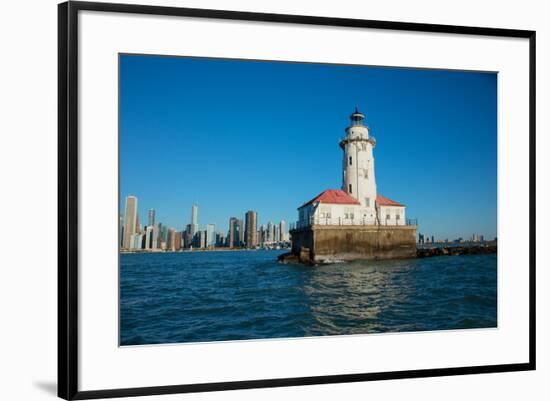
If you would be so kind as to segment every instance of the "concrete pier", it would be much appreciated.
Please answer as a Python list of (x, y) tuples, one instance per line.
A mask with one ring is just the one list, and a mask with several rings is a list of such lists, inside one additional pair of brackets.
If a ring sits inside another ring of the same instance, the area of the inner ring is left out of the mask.
[(379, 259), (412, 258), (417, 257), (416, 242), (416, 226), (391, 226), (373, 225), (369, 226), (361, 225), (355, 226), (323, 225), (313, 225), (308, 227), (298, 228), (290, 231), (292, 242), (292, 254), (299, 258), (301, 263), (329, 263), (335, 261), (348, 261), (360, 259)]

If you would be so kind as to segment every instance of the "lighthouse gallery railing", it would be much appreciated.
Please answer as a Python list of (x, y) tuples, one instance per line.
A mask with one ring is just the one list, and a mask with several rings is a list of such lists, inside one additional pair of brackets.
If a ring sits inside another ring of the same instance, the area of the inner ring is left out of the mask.
[(290, 224), (290, 230), (309, 227), (315, 225), (338, 226), (374, 226), (378, 225), (383, 226), (418, 226), (418, 219), (414, 218), (402, 220), (394, 219), (381, 219), (379, 222), (375, 219), (363, 219), (338, 218), (316, 217), (312, 216), (307, 220), (298, 221)]

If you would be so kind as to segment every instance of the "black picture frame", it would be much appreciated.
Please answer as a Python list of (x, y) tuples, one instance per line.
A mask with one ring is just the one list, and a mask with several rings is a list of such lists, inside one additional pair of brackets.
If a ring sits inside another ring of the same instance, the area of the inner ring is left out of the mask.
[[(153, 6), (70, 1), (58, 5), (58, 397), (69, 400), (88, 399), (243, 389), (381, 380), (534, 370), (536, 366), (535, 275), (535, 119), (536, 81), (535, 72), (536, 31), (462, 26), (305, 16)], [(78, 391), (78, 207), (78, 47), (78, 15), (80, 11), (110, 12), (267, 22), (407, 31), (474, 35), (515, 38), (525, 38), (529, 40), (529, 259), (529, 362), (508, 364), (368, 373), (225, 382), (84, 391)]]

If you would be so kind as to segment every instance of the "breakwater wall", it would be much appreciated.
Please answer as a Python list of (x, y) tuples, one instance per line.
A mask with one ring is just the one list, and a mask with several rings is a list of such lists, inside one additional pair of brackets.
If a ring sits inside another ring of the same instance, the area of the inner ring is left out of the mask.
[(439, 256), (447, 256), (470, 255), (489, 254), (493, 253), (497, 253), (497, 245), (473, 245), (471, 246), (449, 246), (426, 248), (417, 248), (417, 257), (421, 258)]

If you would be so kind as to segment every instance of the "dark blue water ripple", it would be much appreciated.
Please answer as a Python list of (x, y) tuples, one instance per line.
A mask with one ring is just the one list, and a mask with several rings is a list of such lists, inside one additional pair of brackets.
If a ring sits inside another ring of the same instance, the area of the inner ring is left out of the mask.
[(276, 263), (277, 251), (225, 251), (149, 254), (121, 254), (120, 263), (120, 344), (128, 345), (233, 340), (410, 331), (497, 327), (497, 255), (448, 256), (419, 259), (383, 261), (358, 261), (312, 268), (298, 265)]

